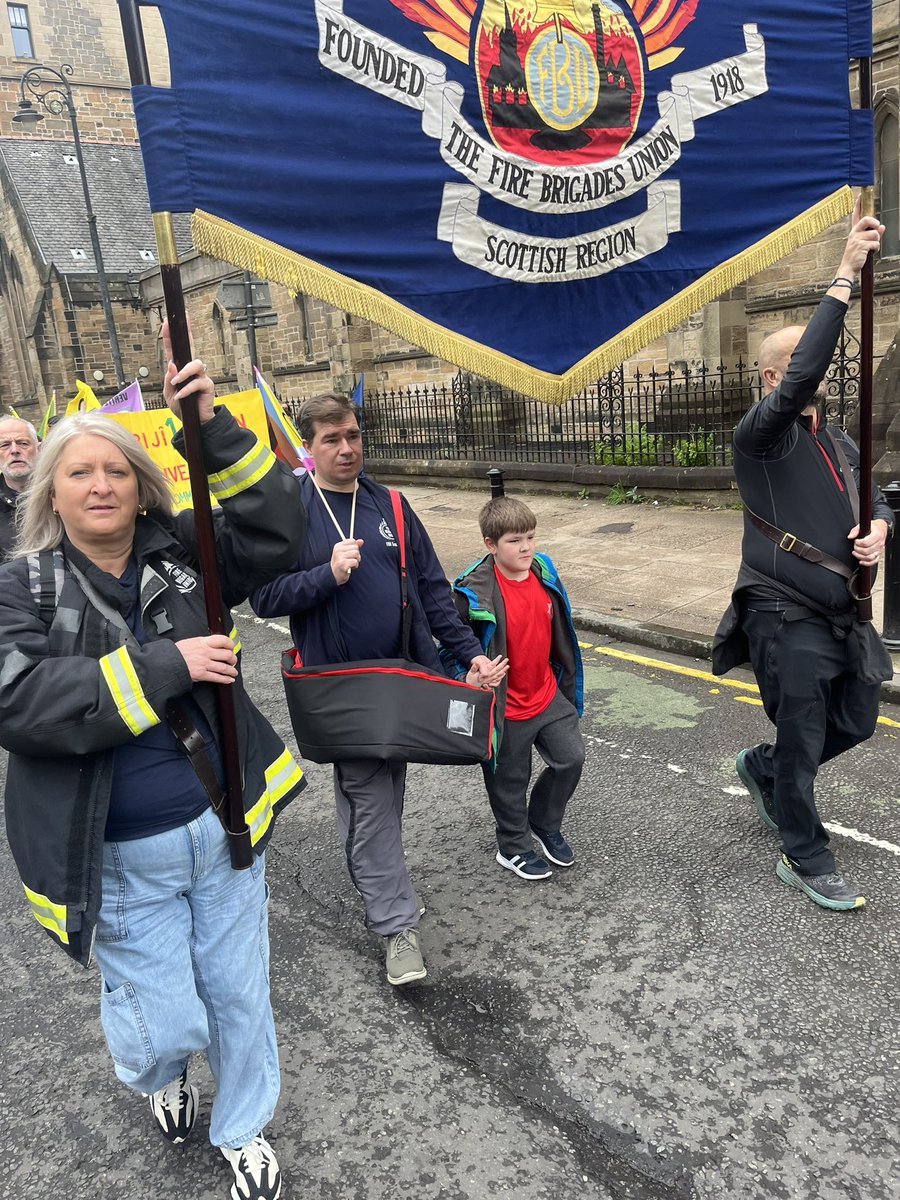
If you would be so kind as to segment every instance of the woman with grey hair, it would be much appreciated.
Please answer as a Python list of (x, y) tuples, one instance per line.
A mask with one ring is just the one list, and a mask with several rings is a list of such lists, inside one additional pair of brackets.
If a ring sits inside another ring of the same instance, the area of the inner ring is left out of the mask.
[[(15, 558), (0, 568), (0, 742), (10, 753), (6, 790), (7, 831), (32, 914), (53, 940), (84, 966), (95, 960), (101, 975), (101, 1021), (118, 1078), (145, 1097), (165, 1138), (183, 1142), (196, 1120), (198, 1092), (187, 1076), (191, 1053), (206, 1050), (216, 1086), (209, 1131), (234, 1171), (233, 1200), (274, 1200), (280, 1193), (280, 1170), (263, 1130), (273, 1114), (279, 1090), (279, 1069), (268, 981), (268, 936), (264, 852), (276, 815), (304, 786), (300, 769), (242, 689), (235, 638), (209, 634), (191, 513), (174, 514), (165, 478), (130, 432), (105, 415), (90, 413), (66, 418), (48, 435), (22, 513)], [(188, 394), (197, 397), (204, 465), (220, 509), (216, 522), (216, 551), (225, 604), (229, 608), (295, 562), (303, 524), (282, 519), (294, 499), (295, 482), (269, 451), (223, 408), (213, 410), (213, 385), (197, 359), (179, 372), (169, 363), (163, 395), (176, 416)], [(214, 685), (234, 688), (244, 808), (255, 857), (247, 871), (232, 870), (227, 836), (218, 818), (224, 787)]]

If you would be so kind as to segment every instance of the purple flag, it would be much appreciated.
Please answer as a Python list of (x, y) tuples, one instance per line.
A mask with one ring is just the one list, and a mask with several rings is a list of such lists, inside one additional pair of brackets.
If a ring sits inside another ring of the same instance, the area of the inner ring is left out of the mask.
[(109, 400), (102, 404), (101, 409), (104, 413), (141, 412), (145, 408), (139, 383), (136, 379), (134, 382), (116, 394)]

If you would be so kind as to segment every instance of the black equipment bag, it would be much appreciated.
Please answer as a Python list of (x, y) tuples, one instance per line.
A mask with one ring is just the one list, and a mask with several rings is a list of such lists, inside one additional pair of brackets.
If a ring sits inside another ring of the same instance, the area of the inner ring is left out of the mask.
[(321, 763), (363, 758), (437, 764), (466, 765), (488, 760), (491, 752), (495, 698), (492, 691), (430, 673), (425, 667), (405, 659), (377, 660), (302, 668), (296, 649), (285, 652), (282, 658), (282, 673), (289, 712), (300, 754), (308, 760)]
[(411, 614), (407, 585), (404, 525), (399, 493), (390, 490), (400, 558), (403, 658), (353, 662), (304, 667), (295, 648), (283, 653), (281, 667), (288, 709), (300, 754), (308, 760), (323, 763), (362, 758), (448, 765), (471, 765), (491, 758), (495, 705), (494, 691), (450, 679), (408, 659)]

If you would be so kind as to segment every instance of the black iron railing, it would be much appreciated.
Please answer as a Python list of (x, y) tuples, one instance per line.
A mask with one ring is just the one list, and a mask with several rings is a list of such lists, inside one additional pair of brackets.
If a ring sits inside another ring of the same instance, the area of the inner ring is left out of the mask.
[[(363, 407), (364, 440), (369, 457), (643, 466), (724, 466), (731, 462), (731, 434), (738, 419), (759, 397), (761, 390), (756, 368), (739, 360), (733, 368), (682, 365), (626, 375), (620, 366), (562, 406), (551, 407), (474, 376), (459, 374), (451, 384), (367, 391)], [(826, 381), (826, 406), (830, 422), (843, 426), (858, 401), (859, 344), (845, 330)]]

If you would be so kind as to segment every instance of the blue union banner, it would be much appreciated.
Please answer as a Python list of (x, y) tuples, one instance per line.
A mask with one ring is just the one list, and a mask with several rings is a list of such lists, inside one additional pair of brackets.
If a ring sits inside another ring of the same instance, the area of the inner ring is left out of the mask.
[(848, 62), (871, 51), (871, 8), (862, 0), (621, 0), (253, 0), (159, 0), (171, 61), (172, 89), (135, 88), (135, 104), (153, 211), (191, 211), (197, 248), (382, 324), (428, 351), (542, 400), (560, 402), (719, 294), (782, 256), (851, 210), (849, 186), (872, 182), (872, 116), (849, 108)]

